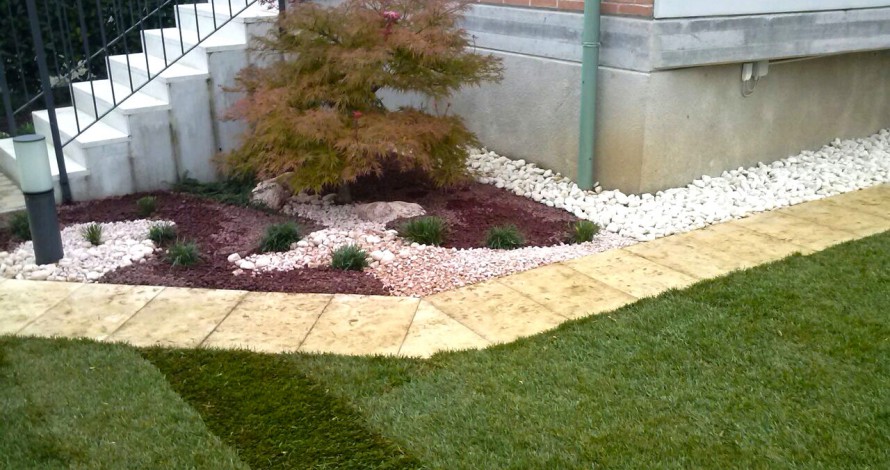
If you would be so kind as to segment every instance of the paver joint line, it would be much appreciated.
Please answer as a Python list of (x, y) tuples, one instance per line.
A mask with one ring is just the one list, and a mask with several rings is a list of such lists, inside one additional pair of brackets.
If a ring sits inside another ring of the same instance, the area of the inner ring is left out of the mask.
[(400, 344), (396, 355), (401, 355), (402, 348), (403, 348), (406, 340), (409, 334), (411, 327), (414, 323), (416, 319), (418, 310), (419, 310), (422, 300), (418, 302), (413, 314), (412, 319), (405, 331), (405, 333)]
[(202, 348), (207, 339), (215, 333), (219, 327), (243, 301), (250, 292), (244, 292), (238, 299), (231, 307), (228, 311), (213, 328), (198, 344), (195, 348)]
[[(500, 342), (492, 339), (488, 337), (481, 332), (474, 328), (466, 324), (466, 323), (455, 317), (446, 311), (441, 309), (439, 309), (442, 313), (458, 323), (491, 344), (491, 345), (500, 344)], [(439, 307), (434, 304), (432, 305), (437, 308)]]
[(143, 306), (138, 309), (116, 328), (105, 337), (105, 340), (112, 338), (115, 334), (135, 317), (144, 309), (150, 304), (163, 292), (169, 288), (165, 286), (161, 286), (163, 287), (147, 302)]
[(318, 322), (321, 317), (330, 306), (334, 299), (334, 295), (331, 295), (328, 301), (325, 306), (320, 313), (315, 319), (313, 323), (307, 332), (303, 337), (296, 348), (295, 347), (295, 351), (300, 350), (307, 339), (314, 329)]
[[(22, 331), (45, 315), (51, 310), (63, 302), (69, 297), (76, 292), (84, 288), (84, 284), (75, 288), (64, 297), (60, 299), (45, 309), (38, 315), (29, 321), (16, 331), (14, 334), (18, 334)], [(25, 282), (34, 283), (45, 282), (47, 281), (27, 281)]]

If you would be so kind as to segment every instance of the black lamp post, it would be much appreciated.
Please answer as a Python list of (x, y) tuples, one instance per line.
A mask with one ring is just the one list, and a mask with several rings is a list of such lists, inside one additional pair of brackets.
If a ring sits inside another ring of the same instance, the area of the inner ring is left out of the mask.
[(55, 263), (64, 256), (56, 209), (53, 182), (49, 162), (49, 158), (45, 136), (31, 134), (14, 137), (13, 141), (19, 173), (20, 186), (24, 196), (32, 236), (36, 265)]

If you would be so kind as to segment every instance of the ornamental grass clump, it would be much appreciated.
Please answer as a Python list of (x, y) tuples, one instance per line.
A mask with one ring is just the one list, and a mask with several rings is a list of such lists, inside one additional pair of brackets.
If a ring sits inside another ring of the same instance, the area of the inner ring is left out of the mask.
[(492, 227), (487, 233), (485, 243), (487, 247), (494, 249), (514, 249), (523, 246), (525, 242), (524, 236), (516, 226), (512, 225), (508, 225)]
[(102, 226), (97, 223), (91, 223), (83, 228), (81, 233), (84, 239), (94, 246), (99, 246), (102, 242)]
[(286, 222), (268, 226), (261, 242), (260, 247), (260, 252), (281, 252), (288, 251), (293, 243), (297, 242), (301, 237), (300, 227), (295, 222)]
[(136, 201), (139, 217), (147, 217), (151, 215), (156, 211), (157, 205), (157, 201), (156, 197), (152, 196), (145, 196)]
[(333, 252), (331, 266), (336, 269), (361, 271), (369, 265), (367, 253), (357, 245), (347, 245), (337, 249)]
[[(268, 35), (255, 41), (259, 51), (287, 60), (275, 60), (265, 67), (250, 66), (238, 73), (235, 90), (245, 94), (229, 111), (228, 117), (245, 121), (248, 125), (239, 147), (225, 158), (226, 167), (232, 175), (251, 174), (270, 179), (292, 171), (287, 183), (294, 193), (336, 188), (348, 199), (348, 185), (364, 175), (381, 175), (385, 167), (400, 171), (420, 170), (442, 187), (466, 178), (467, 146), (478, 146), (477, 138), (466, 127), (460, 117), (449, 113), (448, 99), (460, 88), (499, 81), (503, 75), (500, 60), (492, 55), (474, 52), (469, 34), (458, 25), (463, 12), (473, 3), (469, 0), (347, 0), (331, 8), (312, 2), (294, 2)], [(383, 90), (414, 94), (424, 98), (422, 108), (408, 106), (389, 111), (376, 93)]]
[(176, 228), (173, 224), (166, 222), (157, 224), (150, 226), (148, 238), (154, 242), (158, 246), (165, 246), (176, 240), (177, 236)]
[(198, 245), (193, 241), (178, 241), (171, 246), (170, 246), (167, 252), (166, 259), (174, 266), (191, 266), (197, 264), (200, 260), (200, 255)]
[(596, 223), (586, 220), (579, 220), (572, 224), (571, 229), (571, 240), (575, 243), (583, 243), (592, 241), (595, 235), (599, 233), (600, 227)]
[(398, 231), (400, 236), (414, 242), (421, 244), (439, 246), (444, 243), (446, 234), (446, 225), (442, 218), (434, 216), (428, 216), (410, 220), (401, 225)]
[(31, 240), (31, 235), (29, 217), (26, 212), (16, 212), (9, 218), (9, 230), (15, 237), (26, 241)]

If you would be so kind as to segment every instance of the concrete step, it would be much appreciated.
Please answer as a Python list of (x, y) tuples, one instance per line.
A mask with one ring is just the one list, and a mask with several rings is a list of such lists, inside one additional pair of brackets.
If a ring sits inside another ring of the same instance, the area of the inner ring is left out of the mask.
[(258, 2), (245, 8), (244, 3), (233, 0), (230, 8), (228, 2), (204, 3), (178, 6), (178, 26), (186, 31), (193, 31), (201, 37), (206, 37), (218, 29), (220, 33), (239, 40), (246, 41), (253, 35), (265, 34), (277, 18), (277, 11), (267, 9), (258, 5)]
[[(94, 124), (95, 120), (91, 114), (78, 110), (73, 107), (66, 107), (55, 110), (60, 134), (64, 144), (78, 133), (78, 128), (82, 129), (89, 124), (93, 125), (73, 140), (68, 146), (75, 144), (81, 148), (88, 148), (115, 143), (126, 143), (129, 139), (127, 134), (106, 124), (102, 121)], [(46, 110), (32, 112), (36, 133), (50, 137), (49, 115)]]
[[(0, 215), (19, 211), (25, 208), (24, 198), (17, 184), (9, 179), (4, 173), (0, 172)], [(0, 227), (3, 223), (1, 217), (0, 219)]]
[(187, 50), (192, 49), (178, 63), (201, 70), (208, 70), (208, 53), (228, 51), (242, 51), (247, 49), (247, 43), (243, 38), (230, 36), (222, 31), (207, 36), (203, 35), (199, 38), (196, 31), (192, 31), (176, 28), (167, 28), (163, 29), (146, 30), (143, 35), (143, 46), (144, 52), (153, 57), (163, 59), (165, 50), (170, 51)]
[[(154, 77), (140, 91), (170, 103), (169, 121), (174, 143), (174, 151), (177, 174), (187, 174), (202, 181), (211, 181), (218, 177), (215, 166), (209, 163), (218, 150), (211, 112), (211, 93), (208, 83), (210, 76), (208, 72), (177, 63), (158, 75), (158, 71), (163, 69), (164, 63), (162, 59), (142, 54), (133, 54), (129, 56), (114, 56), (109, 59), (109, 68), (115, 81), (121, 80), (128, 82), (132, 76), (134, 87), (146, 82), (149, 69)], [(127, 70), (132, 71), (128, 76)]]
[[(85, 200), (90, 199), (88, 181), (90, 174), (87, 169), (65, 156), (65, 164), (73, 196), (75, 200)], [(13, 139), (0, 139), (0, 171), (9, 177), (9, 179), (18, 184), (20, 179), (15, 154)], [(54, 151), (48, 145), (48, 152), (50, 168), (55, 184), (55, 195), (57, 201), (61, 202), (61, 193), (58, 182), (59, 178), (59, 172), (55, 157)]]
[[(93, 197), (104, 197), (125, 194), (133, 191), (134, 185), (129, 154), (130, 136), (100, 121), (65, 146), (63, 151), (66, 158), (89, 170), (91, 175), (87, 192)], [(93, 117), (72, 107), (59, 108), (56, 112), (60, 135), (63, 143), (68, 141), (77, 132), (76, 115), (83, 128), (84, 122), (92, 122)], [(35, 125), (36, 133), (47, 136), (51, 135), (48, 114), (45, 110), (32, 113)], [(54, 149), (49, 153), (54, 156)]]
[[(111, 56), (108, 61), (109, 77), (116, 83), (130, 89), (135, 89), (145, 84), (139, 91), (161, 101), (170, 102), (170, 94), (169, 85), (189, 80), (198, 80), (205, 81), (210, 77), (206, 69), (202, 70), (179, 63), (174, 63), (164, 70), (165, 64), (163, 59), (139, 53), (137, 54)], [(152, 77), (149, 81), (149, 72)]]
[(130, 134), (128, 115), (158, 111), (168, 111), (170, 107), (169, 103), (141, 92), (132, 92), (129, 87), (106, 80), (96, 80), (91, 82), (79, 82), (72, 85), (74, 102), (77, 109), (95, 117), (96, 113), (103, 114), (107, 111), (112, 110), (102, 119), (107, 125), (126, 133)]

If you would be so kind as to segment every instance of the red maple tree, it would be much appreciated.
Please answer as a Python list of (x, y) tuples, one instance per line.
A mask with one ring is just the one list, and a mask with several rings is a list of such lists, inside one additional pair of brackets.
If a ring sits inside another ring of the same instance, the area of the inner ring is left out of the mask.
[[(459, 88), (502, 79), (502, 68), (498, 58), (472, 50), (469, 35), (457, 25), (470, 0), (348, 0), (332, 8), (310, 3), (294, 3), (279, 20), (279, 28), (256, 42), (260, 51), (273, 54), (266, 67), (248, 67), (237, 75), (237, 89), (245, 95), (230, 111), (230, 117), (246, 120), (249, 125), (239, 148), (228, 154), (227, 165), (236, 173), (254, 173), (266, 178), (293, 172), (289, 183), (294, 190), (348, 187), (359, 176), (381, 173), (387, 164), (401, 170), (423, 170), (438, 185), (448, 185), (464, 178), (467, 146), (479, 144), (458, 116), (448, 114), (444, 103)], [(431, 113), (419, 108), (386, 109), (379, 96), (381, 89), (421, 96), (434, 109), (446, 109), (444, 113)]]

